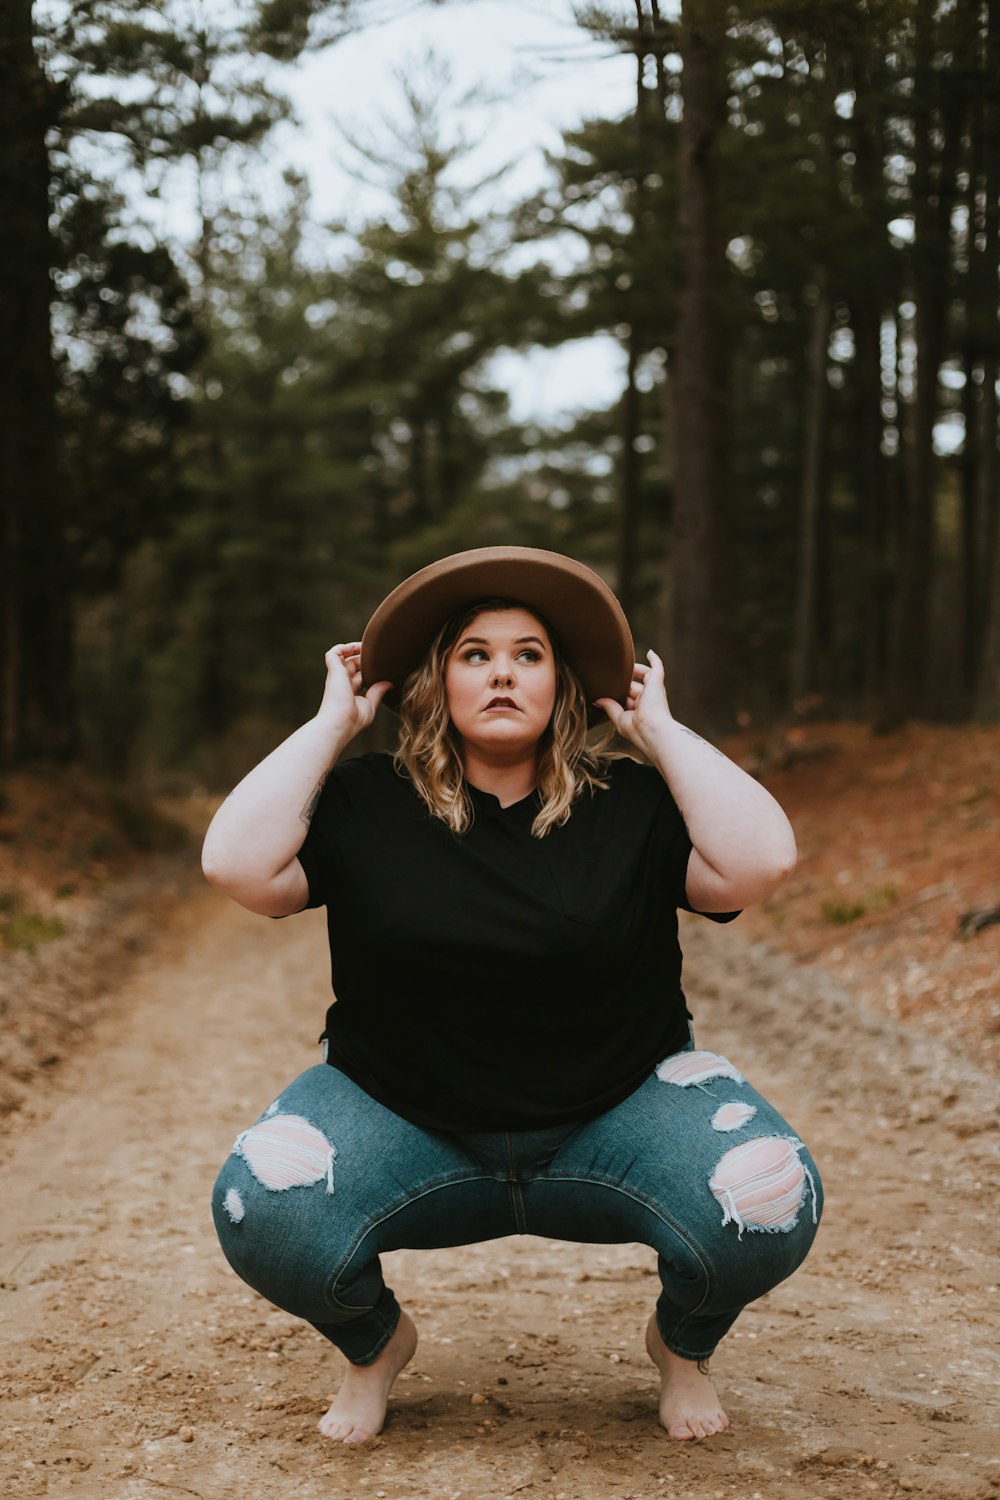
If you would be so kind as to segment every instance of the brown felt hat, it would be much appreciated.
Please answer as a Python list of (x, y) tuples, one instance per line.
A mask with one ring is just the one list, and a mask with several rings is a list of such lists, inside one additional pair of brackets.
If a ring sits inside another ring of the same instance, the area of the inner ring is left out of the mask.
[[(384, 679), (395, 684), (384, 700), (390, 707), (398, 707), (403, 680), (421, 663), (443, 623), (458, 610), (481, 599), (504, 598), (523, 605), (540, 616), (554, 631), (563, 654), (580, 679), (589, 704), (599, 697), (611, 697), (623, 705), (629, 690), (635, 658), (633, 640), (627, 620), (613, 592), (592, 569), (562, 554), (530, 547), (498, 546), (468, 550), (446, 557), (414, 573), (391, 592), (376, 609), (363, 634), (360, 667), (365, 688)], [(594, 721), (602, 716), (599, 711), (590, 713)]]

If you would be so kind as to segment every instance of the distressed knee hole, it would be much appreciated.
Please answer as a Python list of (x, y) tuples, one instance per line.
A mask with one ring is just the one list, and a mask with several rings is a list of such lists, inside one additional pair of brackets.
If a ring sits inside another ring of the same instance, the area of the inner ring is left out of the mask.
[(245, 1208), (239, 1192), (233, 1188), (229, 1188), (225, 1194), (223, 1206), (231, 1222), (235, 1224), (241, 1223), (245, 1215)]
[(727, 1078), (739, 1083), (745, 1082), (744, 1076), (724, 1057), (707, 1050), (697, 1050), (679, 1053), (663, 1061), (656, 1070), (657, 1077), (662, 1081), (682, 1087), (697, 1085), (714, 1078)]
[(336, 1151), (319, 1129), (300, 1116), (277, 1114), (266, 1118), (240, 1135), (234, 1146), (234, 1151), (245, 1159), (254, 1177), (266, 1187), (279, 1191), (296, 1186), (307, 1185), (326, 1179), (328, 1194), (333, 1192), (333, 1167)]
[(751, 1120), (757, 1113), (757, 1107), (740, 1101), (732, 1101), (722, 1105), (717, 1109), (712, 1117), (711, 1126), (718, 1131), (727, 1132), (740, 1128)]
[[(800, 1207), (805, 1197), (808, 1173), (797, 1155), (802, 1145), (797, 1141), (773, 1137), (764, 1137), (741, 1143), (725, 1153), (715, 1168), (709, 1183), (710, 1189), (723, 1209), (723, 1224), (736, 1223), (741, 1236), (744, 1228), (782, 1231), (794, 1228)], [(813, 1195), (813, 1218), (816, 1219), (815, 1189)]]

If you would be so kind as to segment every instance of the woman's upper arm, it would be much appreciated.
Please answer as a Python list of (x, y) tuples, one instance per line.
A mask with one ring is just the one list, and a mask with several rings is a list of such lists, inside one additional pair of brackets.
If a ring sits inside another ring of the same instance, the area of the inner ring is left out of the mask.
[(297, 913), (307, 905), (310, 893), (305, 871), (296, 855), (289, 863), (266, 883), (244, 880), (234, 875), (224, 879), (214, 878), (206, 872), (210, 882), (246, 909), (261, 915), (280, 917)]
[(696, 912), (718, 912), (734, 910), (736, 906), (728, 893), (726, 882), (702, 857), (696, 849), (692, 849), (688, 861), (685, 885), (685, 895), (688, 905)]
[(782, 882), (794, 867), (794, 859), (787, 866), (764, 869), (749, 864), (745, 870), (723, 875), (709, 864), (696, 848), (692, 848), (688, 862), (684, 893), (688, 904), (695, 912), (710, 913), (733, 912), (766, 899)]

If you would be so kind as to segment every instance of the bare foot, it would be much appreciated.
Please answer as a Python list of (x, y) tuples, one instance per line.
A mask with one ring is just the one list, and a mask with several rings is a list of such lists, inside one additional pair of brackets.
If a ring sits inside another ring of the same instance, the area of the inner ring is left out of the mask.
[(677, 1355), (666, 1348), (659, 1333), (654, 1313), (650, 1319), (646, 1333), (646, 1347), (651, 1358), (660, 1370), (662, 1379), (659, 1418), (662, 1425), (672, 1438), (683, 1440), (705, 1437), (725, 1431), (730, 1425), (730, 1419), (720, 1404), (708, 1376), (700, 1370), (697, 1362)]
[(402, 1311), (398, 1326), (390, 1341), (372, 1364), (365, 1366), (349, 1365), (336, 1399), (317, 1425), (322, 1434), (330, 1439), (352, 1445), (364, 1443), (381, 1431), (385, 1420), (389, 1393), (396, 1377), (413, 1356), (417, 1345), (417, 1331), (411, 1318)]

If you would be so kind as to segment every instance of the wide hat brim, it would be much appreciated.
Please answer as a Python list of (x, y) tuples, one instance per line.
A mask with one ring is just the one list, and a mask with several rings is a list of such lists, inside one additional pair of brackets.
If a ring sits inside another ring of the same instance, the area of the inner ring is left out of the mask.
[[(395, 588), (376, 609), (363, 634), (360, 668), (365, 689), (385, 679), (394, 683), (384, 700), (392, 708), (398, 708), (402, 685), (407, 676), (420, 665), (443, 623), (456, 611), (481, 599), (508, 598), (535, 612), (554, 631), (563, 654), (580, 679), (589, 705), (607, 696), (624, 705), (629, 691), (635, 659), (632, 635), (622, 608), (610, 587), (590, 568), (561, 554), (526, 546), (476, 548), (446, 557), (416, 572)], [(601, 711), (589, 709), (591, 723), (602, 718)]]

